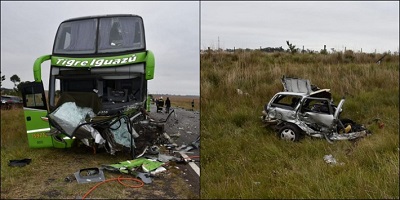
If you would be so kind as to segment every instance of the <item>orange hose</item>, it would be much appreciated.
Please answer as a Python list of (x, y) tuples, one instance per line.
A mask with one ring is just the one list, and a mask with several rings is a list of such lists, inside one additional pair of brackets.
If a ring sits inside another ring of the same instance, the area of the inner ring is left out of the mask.
[[(84, 199), (94, 190), (100, 185), (107, 182), (116, 181), (116, 180), (121, 184), (127, 187), (134, 188), (139, 188), (144, 186), (144, 182), (138, 179), (134, 178), (121, 178), (122, 176), (122, 175), (117, 178), (108, 179), (104, 181), (97, 184), (88, 191), (82, 198), (83, 199)], [(120, 180), (132, 180), (137, 182), (141, 184), (139, 185), (129, 185), (122, 183), (122, 181)]]

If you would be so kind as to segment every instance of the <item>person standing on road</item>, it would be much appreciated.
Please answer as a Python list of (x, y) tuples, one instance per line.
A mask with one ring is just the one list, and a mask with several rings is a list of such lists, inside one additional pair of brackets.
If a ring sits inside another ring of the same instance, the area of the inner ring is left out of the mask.
[(192, 107), (192, 109), (190, 110), (194, 111), (194, 98), (191, 103)]
[(159, 105), (157, 109), (157, 113), (159, 110), (162, 114), (163, 111), (164, 103), (163, 97), (161, 96), (158, 101), (158, 105)]
[(165, 102), (166, 106), (166, 113), (169, 113), (169, 110), (171, 106), (171, 103), (169, 98), (168, 96)]

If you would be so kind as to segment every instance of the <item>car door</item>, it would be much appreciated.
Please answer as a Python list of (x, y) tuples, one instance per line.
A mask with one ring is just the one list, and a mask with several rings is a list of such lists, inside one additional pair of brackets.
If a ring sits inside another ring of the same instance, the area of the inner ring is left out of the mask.
[(299, 111), (299, 116), (300, 120), (308, 124), (317, 124), (324, 127), (332, 127), (335, 118), (334, 116), (333, 109), (330, 103), (330, 99), (322, 98), (306, 97), (302, 103), (301, 107)]
[(29, 147), (34, 148), (52, 147), (53, 145), (52, 137), (47, 134), (50, 130), (50, 126), (47, 117), (48, 111), (46, 99), (44, 90), (42, 82), (31, 82), (27, 83), (24, 83), (21, 88), (22, 97), (24, 114), (27, 133), (28, 139)]

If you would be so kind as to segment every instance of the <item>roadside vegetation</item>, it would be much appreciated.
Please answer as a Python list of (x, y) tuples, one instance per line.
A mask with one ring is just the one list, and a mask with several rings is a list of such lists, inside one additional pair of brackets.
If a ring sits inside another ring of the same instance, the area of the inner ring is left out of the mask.
[[(384, 55), (380, 54), (355, 53), (350, 51), (327, 54), (275, 53), (267, 53), (254, 50), (253, 51), (219, 52), (206, 52), (201, 55), (201, 132), (202, 143), (201, 154), (202, 158), (201, 193), (202, 198), (336, 198), (377, 198), (382, 199), (399, 198), (399, 55), (386, 55), (380, 65), (375, 62)], [(281, 79), (283, 75), (307, 79), (322, 89), (330, 88), (336, 105), (343, 95), (346, 99), (343, 109), (342, 117), (351, 119), (366, 126), (373, 134), (356, 142), (346, 141), (339, 141), (329, 144), (326, 140), (307, 137), (296, 143), (280, 140), (272, 129), (264, 128), (260, 118), (264, 106), (275, 93), (283, 90)], [(342, 165), (330, 165), (325, 162), (323, 157), (330, 154)], [(249, 95), (238, 95), (237, 88)], [(384, 125), (379, 126), (377, 119)]]

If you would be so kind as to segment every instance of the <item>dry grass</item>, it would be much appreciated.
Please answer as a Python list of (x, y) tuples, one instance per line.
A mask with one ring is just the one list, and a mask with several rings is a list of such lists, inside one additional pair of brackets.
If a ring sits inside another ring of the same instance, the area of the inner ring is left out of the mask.
[[(296, 54), (276, 53), (270, 54), (255, 51), (229, 54), (221, 53), (201, 54), (201, 107), (202, 163), (201, 194), (202, 198), (399, 198), (399, 56), (387, 55), (381, 65), (374, 64), (381, 55), (345, 53), (324, 55), (318, 54)], [(264, 106), (276, 92), (283, 91), (280, 79), (283, 75), (305, 78), (321, 88), (330, 88), (336, 104), (342, 96), (347, 96), (342, 117), (349, 118), (366, 125), (374, 134), (355, 143), (347, 141), (336, 142), (332, 145), (323, 140), (307, 138), (298, 143), (290, 143), (278, 140), (273, 130), (263, 128), (259, 117)], [(340, 166), (328, 166), (323, 159), (323, 155), (331, 154), (346, 165)], [(375, 118), (380, 118), (386, 125), (380, 130), (375, 123), (369, 123)], [(238, 95), (236, 89), (240, 89), (250, 95)]]

